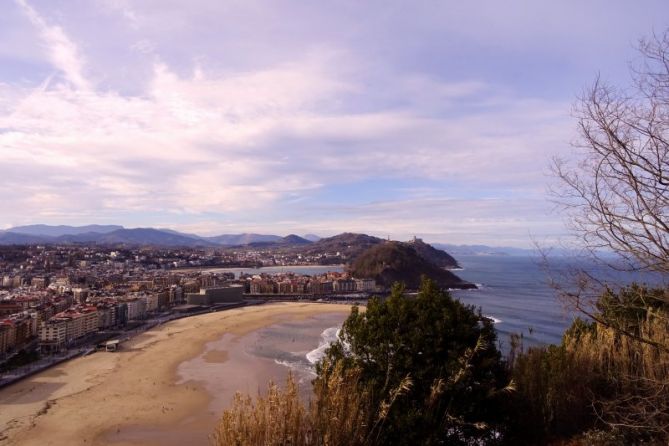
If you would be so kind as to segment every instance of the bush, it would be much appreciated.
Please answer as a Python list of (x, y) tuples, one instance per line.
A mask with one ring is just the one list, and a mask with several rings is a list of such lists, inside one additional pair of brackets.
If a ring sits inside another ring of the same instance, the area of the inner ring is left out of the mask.
[(214, 443), (221, 445), (366, 445), (490, 444), (502, 441), (504, 428), (503, 395), (512, 390), (507, 378), (507, 369), (496, 346), (496, 335), (491, 321), (438, 289), (433, 282), (425, 280), (416, 298), (404, 296), (403, 288), (395, 286), (388, 300), (370, 299), (365, 313), (354, 307), (340, 334), (340, 340), (333, 344), (317, 368), (318, 376), (314, 383), (314, 400), (306, 407), (300, 403), (295, 383), (290, 377), (284, 391), (271, 383), (267, 396), (254, 399), (237, 394), (232, 408), (225, 411), (213, 436)]
[(360, 369), (360, 386), (371, 398), (370, 406), (374, 408), (368, 421), (379, 444), (467, 444), (478, 441), (499, 442), (504, 418), (501, 401), (504, 392), (509, 391), (506, 369), (496, 345), (496, 336), (492, 321), (438, 289), (432, 281), (424, 280), (416, 298), (405, 298), (402, 288), (396, 286), (387, 300), (370, 299), (364, 314), (355, 308), (344, 324), (339, 341), (333, 345), (327, 353), (327, 362), (320, 367), (317, 382), (328, 379), (328, 365), (342, 364), (345, 369)]
[[(669, 444), (669, 300), (662, 302), (668, 291), (632, 285), (617, 292), (606, 290), (597, 302), (598, 309), (597, 322), (590, 323), (577, 319), (563, 337), (561, 345), (533, 349), (515, 356), (512, 366), (512, 375), (518, 390), (511, 409), (515, 416), (511, 423), (509, 438), (520, 444), (540, 444), (556, 440), (574, 438), (578, 445), (587, 437), (579, 436), (589, 431), (592, 438), (610, 438), (610, 444), (614, 444), (622, 438), (628, 444)], [(609, 444), (602, 441), (597, 444)]]

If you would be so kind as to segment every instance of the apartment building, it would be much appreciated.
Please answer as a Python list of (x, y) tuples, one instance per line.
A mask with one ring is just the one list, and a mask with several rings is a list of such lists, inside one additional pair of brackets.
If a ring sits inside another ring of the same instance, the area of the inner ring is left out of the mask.
[(84, 307), (74, 307), (57, 314), (41, 325), (40, 332), (40, 341), (43, 351), (55, 351), (60, 349), (69, 343), (85, 336), (98, 330), (98, 315), (97, 308), (90, 306)]
[(0, 321), (0, 356), (14, 349), (16, 344), (16, 332), (14, 324), (9, 321)]

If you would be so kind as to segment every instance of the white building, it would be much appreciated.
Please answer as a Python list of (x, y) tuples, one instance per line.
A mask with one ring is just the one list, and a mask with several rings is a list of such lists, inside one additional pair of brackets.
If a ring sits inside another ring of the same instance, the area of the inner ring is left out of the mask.
[(63, 319), (51, 318), (51, 319), (42, 323), (40, 330), (40, 344), (43, 351), (58, 351), (66, 345), (67, 337), (67, 320)]
[(374, 279), (357, 279), (355, 280), (356, 284), (356, 289), (357, 291), (368, 292), (372, 292), (376, 290), (376, 283)]
[(153, 312), (158, 310), (159, 304), (159, 299), (157, 294), (153, 293), (142, 296), (144, 300), (145, 298), (146, 304), (146, 311), (149, 312)]
[(146, 317), (146, 301), (143, 299), (136, 298), (125, 301), (127, 305), (128, 311), (128, 320), (132, 320), (143, 319)]

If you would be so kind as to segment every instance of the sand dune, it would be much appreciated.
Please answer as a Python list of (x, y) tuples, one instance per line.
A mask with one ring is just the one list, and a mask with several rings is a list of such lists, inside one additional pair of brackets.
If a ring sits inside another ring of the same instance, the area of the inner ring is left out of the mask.
[[(348, 313), (349, 307), (344, 305), (305, 303), (279, 303), (243, 308), (178, 320), (152, 330), (126, 343), (118, 353), (99, 353), (70, 361), (0, 391), (0, 445), (96, 445), (100, 444), (131, 445), (204, 444), (217, 414), (208, 409), (213, 396), (197, 381), (180, 382), (176, 369), (185, 361), (203, 355), (204, 361), (213, 363), (232, 362), (241, 357), (229, 343), (225, 350), (205, 352), (204, 345), (228, 334), (231, 340), (264, 327), (283, 322), (308, 318), (321, 313)], [(235, 376), (246, 380), (246, 390), (265, 386), (263, 373), (246, 356), (243, 362), (238, 360)]]

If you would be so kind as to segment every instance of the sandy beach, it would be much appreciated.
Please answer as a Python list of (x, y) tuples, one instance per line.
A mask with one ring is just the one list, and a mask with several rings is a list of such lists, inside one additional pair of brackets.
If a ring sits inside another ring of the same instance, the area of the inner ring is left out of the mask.
[[(341, 322), (350, 311), (347, 305), (308, 303), (277, 303), (266, 305), (242, 308), (177, 320), (151, 330), (124, 344), (121, 351), (116, 353), (101, 352), (70, 361), (0, 390), (0, 445), (140, 445), (205, 444), (221, 410), (228, 405), (236, 390), (253, 393), (265, 388), (268, 380), (284, 381), (289, 369), (271, 359), (271, 354), (263, 359), (262, 350), (271, 327), (283, 325), (283, 332), (300, 329), (300, 321), (315, 321), (316, 327)], [(316, 338), (308, 343), (293, 347), (298, 350), (314, 348), (320, 341)], [(293, 337), (282, 342), (300, 344)], [(252, 347), (259, 355), (248, 353)]]

